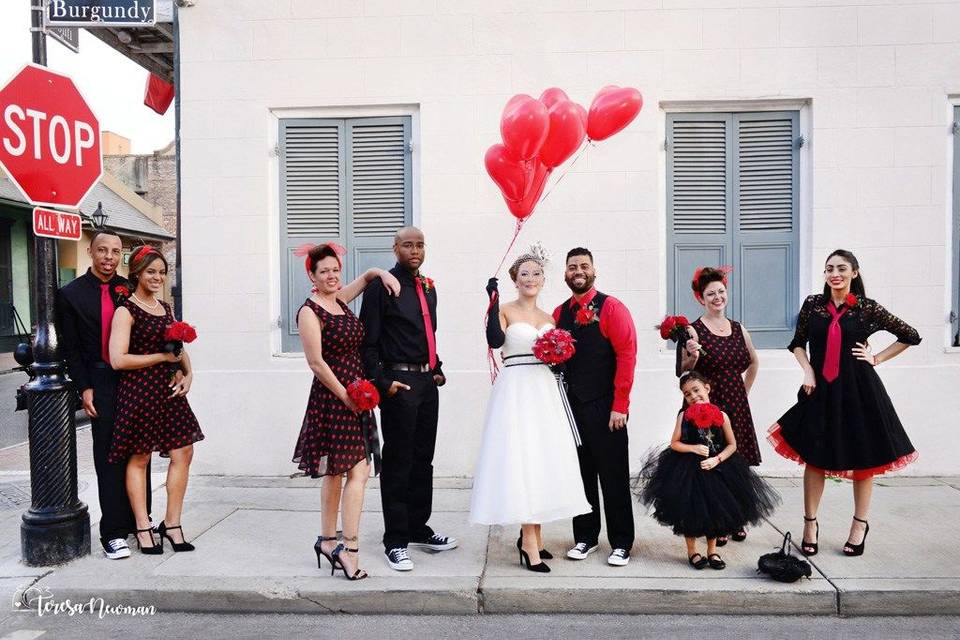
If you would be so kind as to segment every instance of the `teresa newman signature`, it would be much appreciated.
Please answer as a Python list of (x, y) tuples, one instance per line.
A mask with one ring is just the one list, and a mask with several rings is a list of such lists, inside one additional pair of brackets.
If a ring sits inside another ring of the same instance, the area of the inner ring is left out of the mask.
[(137, 606), (110, 604), (101, 597), (92, 597), (87, 601), (57, 600), (47, 587), (30, 586), (19, 589), (15, 592), (12, 604), (14, 611), (35, 612), (39, 618), (45, 615), (65, 615), (71, 617), (77, 615), (95, 615), (100, 619), (109, 616), (154, 616), (157, 609), (153, 606)]

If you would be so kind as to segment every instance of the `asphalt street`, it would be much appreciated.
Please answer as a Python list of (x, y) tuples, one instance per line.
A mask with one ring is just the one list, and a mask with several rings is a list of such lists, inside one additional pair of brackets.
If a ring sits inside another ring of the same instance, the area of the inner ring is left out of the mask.
[[(28, 420), (26, 411), (15, 411), (16, 401), (15, 402), (16, 389), (27, 382), (28, 378), (24, 373), (17, 371), (0, 373), (0, 449), (28, 441)], [(83, 411), (76, 413), (77, 427), (81, 428), (89, 425), (89, 421)]]

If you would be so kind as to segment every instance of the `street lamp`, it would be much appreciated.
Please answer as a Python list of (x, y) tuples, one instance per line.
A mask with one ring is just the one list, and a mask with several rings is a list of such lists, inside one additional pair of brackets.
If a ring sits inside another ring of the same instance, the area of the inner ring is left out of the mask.
[(102, 206), (102, 202), (98, 202), (98, 205), (95, 211), (91, 216), (95, 230), (100, 230), (104, 228), (105, 222), (108, 216), (103, 210)]

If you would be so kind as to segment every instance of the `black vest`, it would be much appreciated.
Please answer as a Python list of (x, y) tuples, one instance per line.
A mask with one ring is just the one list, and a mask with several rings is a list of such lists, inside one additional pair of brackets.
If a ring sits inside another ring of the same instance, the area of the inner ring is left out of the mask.
[(582, 326), (575, 323), (575, 312), (567, 301), (562, 305), (557, 327), (569, 331), (576, 341), (575, 346), (576, 354), (566, 362), (565, 379), (568, 385), (568, 393), (582, 403), (606, 396), (612, 396), (614, 391), (614, 379), (616, 371), (616, 354), (610, 342), (601, 334), (599, 320), (600, 314), (608, 296), (597, 291), (589, 306), (595, 309), (597, 320)]

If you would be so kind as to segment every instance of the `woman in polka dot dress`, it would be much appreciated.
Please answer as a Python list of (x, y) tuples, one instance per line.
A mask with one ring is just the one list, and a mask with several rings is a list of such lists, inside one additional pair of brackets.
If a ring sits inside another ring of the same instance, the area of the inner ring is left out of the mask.
[[(301, 470), (313, 477), (324, 477), (321, 493), (321, 533), (314, 546), (319, 567), (323, 557), (331, 564), (331, 573), (339, 568), (349, 580), (358, 580), (368, 576), (359, 566), (358, 531), (366, 481), (370, 473), (367, 453), (379, 453), (375, 424), (366, 435), (356, 406), (347, 394), (346, 386), (365, 376), (359, 351), (364, 335), (363, 326), (346, 305), (363, 292), (367, 283), (378, 277), (393, 295), (399, 295), (400, 284), (392, 274), (380, 269), (372, 269), (341, 289), (342, 248), (332, 242), (306, 248), (305, 267), (315, 290), (298, 312), (297, 321), (305, 356), (314, 375), (307, 407), (293, 459)], [(338, 510), (342, 511), (343, 539), (338, 543), (336, 535)]]
[[(759, 367), (759, 360), (748, 331), (740, 323), (728, 319), (725, 314), (728, 299), (725, 270), (705, 267), (697, 271), (692, 282), (694, 296), (705, 308), (705, 313), (691, 325), (693, 335), (687, 342), (683, 355), (682, 369), (695, 370), (704, 375), (711, 383), (711, 401), (718, 406), (729, 416), (737, 444), (737, 452), (752, 466), (760, 465), (761, 458), (748, 397)], [(740, 541), (746, 539), (746, 531), (742, 529), (732, 533), (733, 540)], [(717, 544), (722, 547), (726, 542), (726, 536), (720, 536)]]
[[(176, 355), (164, 351), (164, 335), (166, 327), (175, 321), (170, 305), (158, 299), (163, 289), (167, 268), (166, 261), (156, 248), (145, 246), (134, 249), (128, 278), (136, 290), (115, 312), (112, 323), (109, 346), (111, 366), (121, 372), (117, 390), (116, 421), (109, 457), (111, 463), (127, 459), (126, 486), (136, 521), (138, 546), (144, 554), (162, 554), (164, 537), (170, 541), (175, 551), (193, 551), (193, 545), (184, 541), (180, 520), (193, 452), (193, 443), (205, 438), (186, 398), (193, 380), (191, 362), (185, 350)], [(154, 540), (146, 504), (146, 470), (153, 451), (170, 458), (166, 481), (167, 503), (164, 519), (157, 528), (160, 544)], [(178, 363), (184, 375), (174, 377), (172, 363)]]

